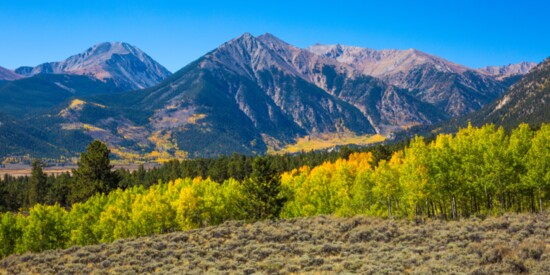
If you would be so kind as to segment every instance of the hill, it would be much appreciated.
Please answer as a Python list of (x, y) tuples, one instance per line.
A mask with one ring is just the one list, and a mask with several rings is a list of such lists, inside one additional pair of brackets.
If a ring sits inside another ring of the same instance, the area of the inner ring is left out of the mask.
[(0, 81), (11, 80), (22, 78), (22, 76), (12, 71), (0, 66)]
[(387, 220), (358, 216), (350, 218), (338, 218), (327, 216), (259, 222), (251, 224), (240, 222), (227, 222), (221, 225), (183, 232), (177, 232), (138, 238), (118, 240), (113, 243), (53, 250), (37, 254), (12, 255), (0, 260), (0, 273), (82, 274), (87, 273), (152, 273), (169, 274), (240, 273), (244, 274), (261, 273), (279, 274), (290, 273), (353, 273), (366, 274), (399, 273), (471, 273), (479, 274), (498, 273), (515, 274), (519, 273), (548, 274), (550, 270), (550, 251), (547, 233), (550, 229), (549, 213), (539, 214), (511, 214), (482, 220), (475, 218), (450, 222), (436, 220), (419, 223), (403, 220)]
[(61, 74), (40, 74), (35, 76), (7, 82), (0, 83), (0, 110), (7, 114), (21, 118), (38, 113), (43, 113), (64, 102), (73, 97), (79, 97), (100, 94), (109, 94), (121, 91), (111, 82), (103, 82), (99, 80), (85, 76)]

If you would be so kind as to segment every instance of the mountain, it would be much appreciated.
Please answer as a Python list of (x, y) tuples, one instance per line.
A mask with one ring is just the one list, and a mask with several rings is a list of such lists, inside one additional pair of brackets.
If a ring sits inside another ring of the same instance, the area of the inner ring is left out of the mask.
[(505, 65), (506, 66), (488, 66), (480, 68), (478, 70), (488, 74), (502, 79), (503, 78), (510, 77), (518, 75), (525, 75), (538, 64), (534, 62), (521, 62), (521, 63)]
[(66, 131), (49, 126), (52, 124), (51, 120), (39, 121), (30, 121), (23, 119), (19, 119), (0, 112), (0, 145), (0, 156), (16, 155), (14, 156), (30, 155), (34, 157), (48, 157), (60, 159), (63, 156), (74, 156), (76, 152), (82, 151), (88, 143), (94, 139), (80, 131)]
[(66, 101), (72, 97), (79, 97), (107, 93), (112, 93), (119, 90), (112, 82), (103, 82), (99, 80), (85, 76), (75, 75), (38, 74), (36, 76), (0, 83), (0, 110), (6, 114), (18, 117), (22, 117), (40, 112), (44, 112), (49, 110), (53, 107)]
[(439, 133), (451, 133), (455, 132), (460, 128), (466, 128), (470, 122), (474, 126), (481, 126), (490, 123), (510, 129), (516, 128), (520, 123), (527, 123), (533, 128), (539, 128), (541, 124), (550, 122), (550, 57), (545, 60), (533, 68), (509, 89), (505, 94), (479, 110), (465, 116), (454, 118), (445, 122), (432, 125), (426, 125), (414, 127), (395, 136), (396, 140), (406, 136), (421, 135), (431, 135)]
[(510, 81), (502, 81), (487, 72), (472, 69), (414, 49), (404, 50), (376, 50), (358, 47), (339, 45), (317, 45), (309, 46), (308, 50), (316, 54), (328, 57), (351, 66), (363, 74), (380, 78), (387, 83), (409, 91), (411, 95), (422, 101), (433, 105), (441, 111), (452, 117), (460, 116), (476, 110), (498, 97), (511, 85)]
[[(476, 109), (498, 95), (514, 79), (498, 80), (493, 76), (416, 51), (388, 51), (370, 52), (364, 49), (352, 49), (344, 46), (302, 49), (291, 45), (270, 34), (256, 36), (246, 33), (211, 51), (154, 86), (136, 91), (116, 93), (78, 90), (69, 97), (67, 84), (48, 86), (63, 103), (44, 106), (31, 110), (6, 108), (6, 112), (14, 116), (27, 115), (20, 119), (22, 124), (41, 125), (40, 138), (56, 148), (48, 151), (48, 156), (75, 153), (83, 149), (89, 140), (99, 139), (107, 143), (115, 154), (130, 159), (167, 159), (173, 157), (209, 157), (232, 153), (253, 154), (264, 153), (270, 149), (278, 149), (296, 142), (297, 138), (315, 138), (326, 134), (349, 135), (381, 134), (386, 135), (417, 125), (427, 125), (442, 122), (459, 113)], [(86, 64), (86, 56), (98, 56), (91, 53), (70, 58), (66, 61), (34, 68), (19, 68), (20, 74), (36, 75), (29, 79), (58, 76), (49, 72), (75, 72), (69, 64)], [(370, 54), (372, 60), (385, 60), (386, 71), (360, 58), (361, 54)], [(117, 86), (116, 79), (104, 77), (102, 84)], [(361, 61), (348, 61), (354, 55)], [(12, 102), (5, 107), (18, 105)]]
[(120, 42), (111, 43), (105, 42), (93, 46), (82, 53), (70, 57), (63, 61), (46, 63), (33, 67), (21, 67), (15, 70), (16, 73), (26, 76), (33, 76), (39, 74), (65, 74), (84, 75), (92, 77), (105, 82), (111, 81), (121, 90), (127, 91), (146, 88), (156, 85), (171, 74), (170, 72), (138, 48), (129, 44)]
[(14, 80), (21, 78), (23, 77), (13, 71), (12, 71), (0, 66), (0, 81), (5, 80), (9, 81)]
[(48, 132), (73, 133), (77, 132), (105, 141), (121, 155), (181, 156), (187, 154), (192, 157), (211, 156), (234, 153), (256, 154), (294, 142), (297, 137), (327, 133), (352, 133), (358, 135), (390, 132), (398, 128), (413, 125), (441, 121), (446, 117), (430, 105), (422, 102), (411, 96), (407, 91), (385, 83), (376, 78), (359, 74), (350, 66), (290, 45), (269, 34), (255, 37), (247, 33), (226, 43), (185, 67), (154, 87), (129, 93), (76, 97), (64, 105), (57, 106), (47, 114), (34, 117), (32, 123), (47, 125)]
[[(157, 86), (131, 94), (122, 94), (116, 97), (101, 97), (96, 101), (103, 105), (140, 110), (148, 110), (151, 114), (139, 126), (131, 119), (124, 125), (116, 125), (122, 131), (129, 131), (137, 127), (142, 127), (141, 132), (148, 136), (163, 137), (165, 143), (169, 143), (171, 147), (180, 148), (193, 156), (213, 156), (224, 153), (238, 152), (248, 154), (265, 152), (268, 146), (278, 147), (308, 133), (335, 132), (339, 129), (352, 131), (359, 134), (374, 133), (374, 129), (357, 108), (329, 94), (320, 88), (302, 78), (301, 73), (296, 70), (274, 50), (250, 34), (246, 34), (222, 45), (176, 73)], [(135, 137), (134, 142), (148, 143), (158, 149), (159, 145), (153, 143), (147, 138)], [(99, 128), (104, 128), (108, 125), (100, 124), (93, 124)], [(128, 118), (130, 112), (124, 111), (123, 117)]]
[[(407, 91), (385, 83), (373, 77), (358, 74), (353, 67), (293, 46), (269, 34), (257, 37), (245, 34), (224, 44), (176, 73), (157, 86), (131, 94), (131, 99), (126, 93), (115, 97), (101, 97), (95, 99), (98, 104), (148, 111), (152, 113), (144, 125), (131, 124), (128, 112), (123, 113), (125, 124), (114, 127), (120, 131), (125, 132), (140, 126), (145, 136), (162, 137), (169, 146), (187, 152), (192, 156), (213, 156), (235, 152), (250, 154), (264, 152), (269, 148), (280, 148), (301, 136), (328, 133), (351, 133), (359, 135), (390, 132), (402, 127), (440, 121), (446, 118), (432, 106), (422, 102), (409, 95)], [(141, 136), (133, 141), (161, 150), (160, 146), (151, 143), (151, 139)], [(109, 126), (103, 123), (93, 124), (102, 130)], [(125, 106), (116, 104), (122, 101)]]
[(519, 81), (513, 85), (507, 93), (497, 100), (478, 111), (460, 120), (463, 121), (470, 121), (476, 125), (480, 125), (488, 123), (505, 126), (507, 128), (513, 128), (523, 122), (528, 123), (533, 127), (540, 127), (541, 124), (550, 122), (550, 58), (548, 58), (532, 69)]

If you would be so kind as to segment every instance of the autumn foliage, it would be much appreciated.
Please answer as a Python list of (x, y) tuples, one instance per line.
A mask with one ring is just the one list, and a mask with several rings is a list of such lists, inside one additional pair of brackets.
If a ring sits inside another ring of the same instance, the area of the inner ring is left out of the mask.
[[(254, 177), (240, 181), (232, 179), (219, 183), (208, 178), (182, 179), (154, 185), (148, 189), (138, 186), (93, 196), (85, 202), (74, 204), (69, 210), (56, 206), (35, 205), (28, 215), (7, 213), (0, 216), (0, 255), (5, 256), (10, 254), (106, 242), (121, 238), (149, 235), (219, 224), (229, 220), (254, 220), (279, 216), (287, 218), (329, 214), (344, 216), (363, 214), (385, 218), (436, 219), (458, 219), (462, 217), (497, 215), (507, 212), (543, 212), (550, 203), (550, 125), (544, 125), (536, 132), (523, 124), (509, 134), (490, 125), (479, 128), (469, 127), (461, 130), (455, 135), (440, 135), (429, 143), (416, 137), (406, 149), (394, 153), (390, 159), (375, 163), (372, 153), (353, 153), (347, 158), (313, 167), (305, 166), (276, 176), (253, 173)], [(267, 172), (274, 170), (257, 165)], [(264, 203), (258, 204), (258, 197)]]

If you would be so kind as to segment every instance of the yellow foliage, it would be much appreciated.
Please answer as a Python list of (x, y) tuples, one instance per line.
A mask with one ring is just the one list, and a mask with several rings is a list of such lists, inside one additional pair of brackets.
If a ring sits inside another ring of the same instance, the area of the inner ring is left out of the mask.
[(75, 99), (70, 103), (69, 107), (70, 109), (81, 108), (85, 103), (86, 105), (86, 102), (82, 100), (78, 99)]
[(196, 124), (197, 122), (198, 121), (205, 118), (207, 116), (204, 114), (193, 114), (192, 116), (188, 118), (188, 123), (192, 124)]
[(384, 136), (378, 134), (372, 135), (363, 135), (359, 136), (349, 132), (345, 133), (335, 133), (323, 134), (316, 136), (308, 136), (296, 139), (296, 143), (285, 146), (283, 149), (273, 152), (280, 153), (295, 153), (305, 151), (317, 150), (329, 148), (340, 145), (347, 145), (351, 144), (360, 145), (367, 145), (382, 142), (386, 139)]

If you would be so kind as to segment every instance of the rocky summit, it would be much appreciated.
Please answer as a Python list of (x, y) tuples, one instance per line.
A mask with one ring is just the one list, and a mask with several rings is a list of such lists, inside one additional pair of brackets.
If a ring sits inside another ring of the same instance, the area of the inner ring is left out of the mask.
[(528, 65), (517, 65), (517, 69), (513, 66), (505, 73), (492, 73), (490, 69), (482, 70), (472, 69), (414, 49), (402, 50), (377, 50), (358, 47), (339, 45), (322, 45), (318, 44), (307, 48), (311, 52), (328, 57), (351, 66), (362, 74), (377, 77), (389, 84), (408, 90), (413, 96), (422, 101), (430, 104), (451, 117), (460, 116), (476, 110), (495, 99), (506, 91), (510, 84), (505, 78), (526, 73), (529, 69)]
[(146, 88), (157, 84), (171, 74), (168, 70), (154, 60), (138, 48), (127, 43), (119, 42), (106, 42), (92, 46), (84, 52), (70, 57), (63, 61), (46, 63), (33, 67), (20, 67), (15, 70), (16, 73), (26, 76), (31, 76), (39, 74), (65, 74), (86, 75), (106, 82), (111, 81), (122, 90), (127, 91)]
[(18, 79), (23, 77), (15, 72), (0, 66), (0, 81), (4, 80), (8, 80), (9, 81)]

